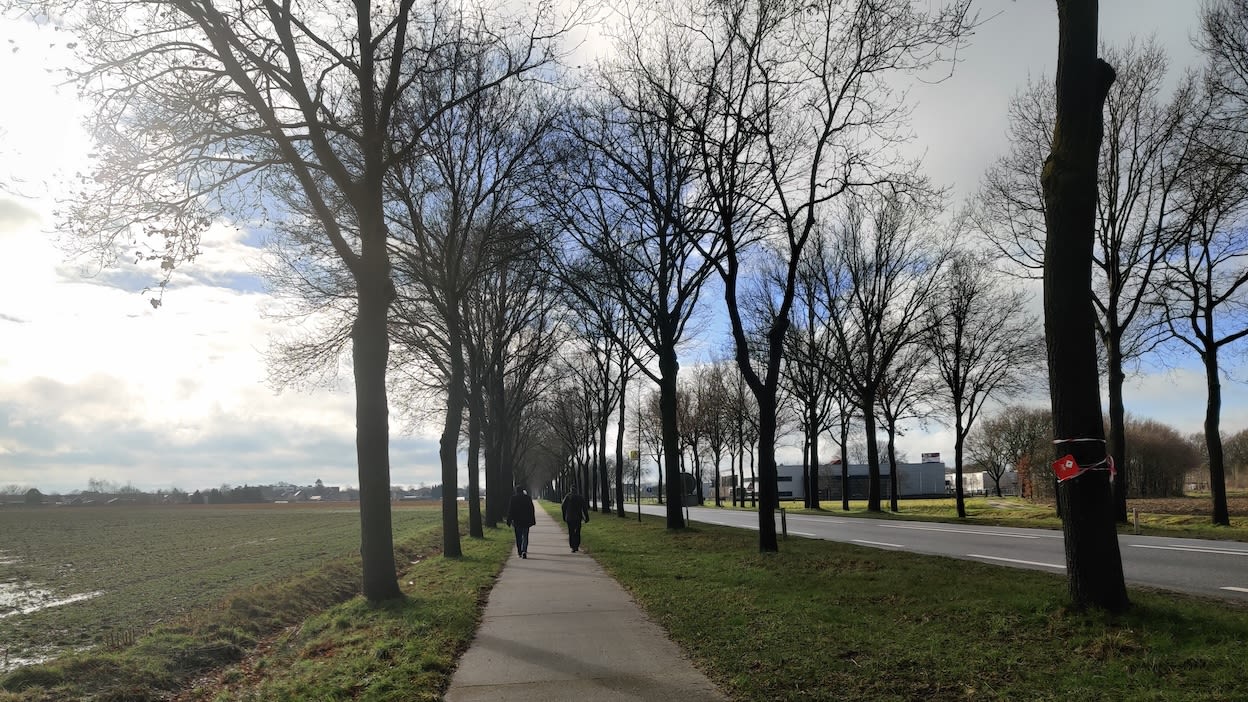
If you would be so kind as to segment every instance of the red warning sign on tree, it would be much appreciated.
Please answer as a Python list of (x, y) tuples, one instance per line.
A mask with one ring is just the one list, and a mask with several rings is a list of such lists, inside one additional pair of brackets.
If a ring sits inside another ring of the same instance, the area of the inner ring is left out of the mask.
[(1080, 474), (1082, 470), (1072, 455), (1068, 454), (1053, 463), (1054, 470), (1059, 482), (1072, 478)]

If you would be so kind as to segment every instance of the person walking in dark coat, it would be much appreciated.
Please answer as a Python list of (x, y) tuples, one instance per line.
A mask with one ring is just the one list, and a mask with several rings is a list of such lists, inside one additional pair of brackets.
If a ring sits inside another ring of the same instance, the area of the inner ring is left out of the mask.
[(532, 499), (521, 486), (517, 486), (515, 493), (510, 500), (505, 522), (514, 529), (517, 551), (521, 558), (527, 559), (527, 550), (529, 539), (529, 529), (536, 524), (535, 510)]
[(589, 522), (588, 502), (578, 492), (574, 485), (562, 503), (562, 517), (567, 524), (569, 536), (569, 542), (572, 552), (578, 552), (581, 541), (581, 530), (582, 522)]

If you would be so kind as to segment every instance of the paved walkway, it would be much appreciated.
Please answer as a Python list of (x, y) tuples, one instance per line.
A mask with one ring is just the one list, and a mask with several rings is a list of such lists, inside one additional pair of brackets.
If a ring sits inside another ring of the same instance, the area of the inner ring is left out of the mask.
[(648, 619), (624, 589), (585, 552), (593, 550), (592, 537), (587, 538), (580, 553), (571, 553), (565, 531), (539, 506), (536, 526), (531, 529), (528, 559), (520, 559), (514, 551), (491, 592), (481, 625), (468, 651), (462, 657), (444, 699), (448, 702), (506, 701), (577, 702), (609, 700), (679, 700), (683, 702), (722, 702), (727, 699), (693, 666), (658, 626)]

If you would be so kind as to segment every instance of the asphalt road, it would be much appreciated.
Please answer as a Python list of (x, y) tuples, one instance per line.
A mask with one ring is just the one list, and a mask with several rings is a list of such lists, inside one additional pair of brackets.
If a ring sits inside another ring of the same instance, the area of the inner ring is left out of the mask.
[[(787, 535), (851, 543), (877, 548), (943, 556), (1056, 573), (1065, 573), (1063, 534), (1057, 530), (961, 525), (955, 524), (787, 514)], [(1125, 577), (1129, 585), (1162, 589), (1248, 603), (1248, 544), (1224, 541), (1121, 535), (1119, 539)], [(689, 507), (690, 521), (758, 530), (758, 518), (755, 512), (709, 508)], [(665, 506), (642, 506), (642, 513), (664, 516)], [(777, 513), (777, 530), (780, 534), (780, 519)]]

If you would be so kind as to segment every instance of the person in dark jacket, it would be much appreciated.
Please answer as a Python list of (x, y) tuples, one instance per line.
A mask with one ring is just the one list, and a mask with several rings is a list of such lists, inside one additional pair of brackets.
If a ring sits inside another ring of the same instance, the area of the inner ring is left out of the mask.
[(517, 486), (514, 494), (510, 500), (505, 522), (514, 529), (518, 555), (527, 560), (527, 550), (529, 539), (529, 529), (536, 524), (535, 510), (532, 499), (521, 486)]
[(588, 502), (577, 491), (574, 485), (562, 503), (562, 517), (567, 524), (569, 536), (569, 542), (572, 552), (578, 552), (581, 541), (581, 528), (582, 522), (589, 522)]

